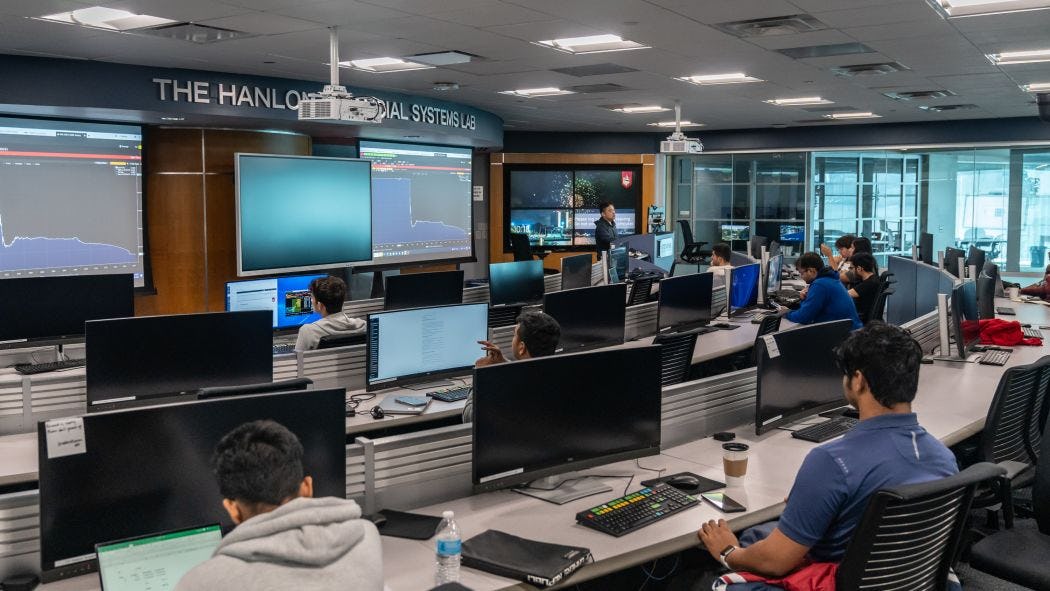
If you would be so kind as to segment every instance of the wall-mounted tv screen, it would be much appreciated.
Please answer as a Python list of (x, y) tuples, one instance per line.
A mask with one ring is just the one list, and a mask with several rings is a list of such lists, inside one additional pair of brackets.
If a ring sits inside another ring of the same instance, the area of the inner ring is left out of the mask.
[(146, 260), (143, 237), (142, 158), (142, 128), (138, 126), (0, 117), (0, 224), (0, 279), (69, 275), (132, 274), (136, 288), (145, 285)]
[(617, 231), (618, 235), (630, 235), (638, 233), (638, 215), (641, 198), (641, 166), (603, 167), (543, 168), (523, 166), (505, 166), (505, 251), (510, 249), (509, 236), (511, 232), (529, 235), (530, 244), (564, 250), (595, 245), (595, 223), (600, 215), (599, 204), (608, 201), (615, 207)]
[(375, 265), (397, 265), (424, 261), (473, 259), (472, 222), (472, 148), (363, 141), (359, 142), (359, 157), (372, 162), (373, 255)]

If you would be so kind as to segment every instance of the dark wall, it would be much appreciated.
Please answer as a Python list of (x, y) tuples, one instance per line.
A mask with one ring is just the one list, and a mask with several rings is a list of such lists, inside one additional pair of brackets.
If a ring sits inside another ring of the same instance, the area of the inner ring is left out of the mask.
[[(687, 135), (700, 138), (706, 151), (764, 150), (803, 148), (886, 146), (924, 144), (963, 144), (993, 142), (1050, 141), (1050, 124), (1033, 117), (1019, 118), (964, 120), (925, 123), (856, 124), (846, 125), (820, 125), (779, 129), (772, 128), (718, 131), (688, 130)], [(659, 151), (659, 142), (670, 133), (563, 133), (506, 131), (504, 139), (504, 151), (510, 153), (650, 153)]]

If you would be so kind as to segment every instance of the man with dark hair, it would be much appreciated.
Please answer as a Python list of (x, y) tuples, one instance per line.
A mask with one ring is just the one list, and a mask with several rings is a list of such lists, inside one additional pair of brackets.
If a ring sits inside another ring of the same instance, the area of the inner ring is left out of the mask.
[(810, 451), (800, 468), (779, 521), (752, 528), (742, 533), (743, 548), (724, 520), (705, 522), (697, 535), (713, 557), (732, 570), (750, 572), (772, 578), (783, 577), (807, 562), (840, 562), (873, 492), (884, 488), (939, 479), (955, 474), (958, 470), (953, 453), (920, 426), (911, 408), (917, 389), (922, 352), (917, 342), (903, 329), (877, 321), (849, 335), (836, 351), (846, 401), (859, 410), (860, 422), (840, 439), (820, 445)]
[(330, 335), (342, 335), (363, 334), (366, 326), (365, 321), (350, 316), (342, 310), (347, 292), (346, 283), (340, 278), (332, 276), (315, 278), (310, 284), (309, 289), (315, 310), (322, 318), (312, 323), (300, 327), (295, 347), (296, 352), (316, 349), (322, 337)]
[(239, 589), (308, 589), (313, 591), (344, 590), (377, 591), (383, 589), (381, 543), (377, 529), (371, 522), (360, 518), (361, 510), (355, 501), (331, 497), (313, 499), (313, 479), (304, 473), (303, 463), (304, 450), (297, 436), (275, 421), (262, 420), (243, 424), (226, 434), (216, 446), (212, 460), (224, 508), (237, 527), (224, 537), (211, 559), (195, 567), (178, 582), (176, 591), (195, 591)]
[(854, 301), (859, 318), (863, 323), (867, 323), (879, 291), (880, 283), (876, 271), (876, 263), (874, 258), (869, 252), (857, 252), (851, 258), (853, 268), (852, 273), (857, 280), (848, 288), (848, 293)]
[(840, 272), (848, 270), (848, 262), (853, 253), (853, 244), (855, 237), (849, 233), (836, 239), (834, 245), (839, 255), (835, 255), (830, 247), (825, 244), (820, 244), (820, 251), (828, 260), (829, 266), (833, 269)]
[[(560, 337), (560, 326), (554, 318), (542, 312), (524, 312), (519, 316), (511, 344), (511, 357), (518, 360), (553, 355), (556, 351)], [(475, 367), (482, 367), (507, 362), (499, 346), (489, 341), (479, 341), (486, 354), (475, 362)], [(463, 412), (463, 423), (472, 421), (473, 403), (473, 392), (471, 391), (466, 401)]]
[(599, 204), (600, 217), (595, 222), (595, 237), (597, 248), (599, 254), (610, 249), (612, 242), (617, 238), (615, 219), (615, 208), (612, 203), (606, 201)]
[[(796, 268), (807, 285), (806, 291), (798, 309), (786, 313), (785, 317), (790, 321), (799, 324), (810, 324), (845, 319), (851, 320), (854, 328), (860, 328), (862, 324), (857, 314), (857, 309), (835, 271), (825, 266), (820, 256), (813, 252), (807, 252), (800, 256), (795, 263)], [(780, 308), (782, 314), (787, 308)]]

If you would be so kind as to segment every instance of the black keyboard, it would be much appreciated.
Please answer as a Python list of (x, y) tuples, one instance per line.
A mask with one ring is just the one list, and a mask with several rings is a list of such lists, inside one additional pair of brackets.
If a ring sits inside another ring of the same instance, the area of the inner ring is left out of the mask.
[(454, 402), (467, 399), (472, 387), (468, 386), (463, 386), (461, 387), (456, 387), (430, 392), (429, 391), (426, 395), (434, 399), (444, 402)]
[(1008, 350), (987, 349), (982, 355), (978, 362), (980, 364), (985, 365), (1004, 366), (1009, 359), (1012, 351)]
[(1038, 329), (1034, 327), (1022, 327), (1023, 336), (1026, 338), (1034, 338), (1043, 339), (1043, 333)]
[(821, 443), (844, 434), (859, 422), (857, 419), (846, 417), (837, 417), (824, 422), (809, 426), (792, 432), (792, 437), (806, 441)]
[(619, 537), (698, 504), (698, 500), (667, 484), (658, 484), (610, 501), (587, 510), (577, 513), (576, 520), (580, 524), (614, 536)]
[(293, 353), (296, 351), (294, 349), (295, 345), (294, 343), (285, 343), (281, 344), (273, 344), (273, 355), (277, 355)]
[(33, 364), (16, 364), (14, 367), (17, 372), (24, 375), (31, 375), (79, 367), (83, 367), (87, 364), (85, 359), (70, 359), (70, 360)]

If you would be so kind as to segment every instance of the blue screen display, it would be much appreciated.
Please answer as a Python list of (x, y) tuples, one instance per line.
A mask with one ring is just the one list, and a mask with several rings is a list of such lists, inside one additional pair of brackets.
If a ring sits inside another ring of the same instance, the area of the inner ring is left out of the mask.
[(320, 315), (314, 311), (313, 304), (309, 291), (309, 284), (316, 278), (325, 277), (325, 275), (304, 275), (287, 277), (233, 282), (226, 283), (226, 311), (265, 310), (271, 311), (273, 320), (273, 329), (283, 329), (301, 326), (320, 319)]
[(730, 312), (743, 308), (754, 306), (757, 302), (760, 268), (760, 264), (752, 264), (744, 266), (731, 268), (729, 298)]
[(372, 260), (371, 186), (370, 163), (364, 160), (237, 154), (237, 195), (239, 275), (247, 275), (331, 267)]

